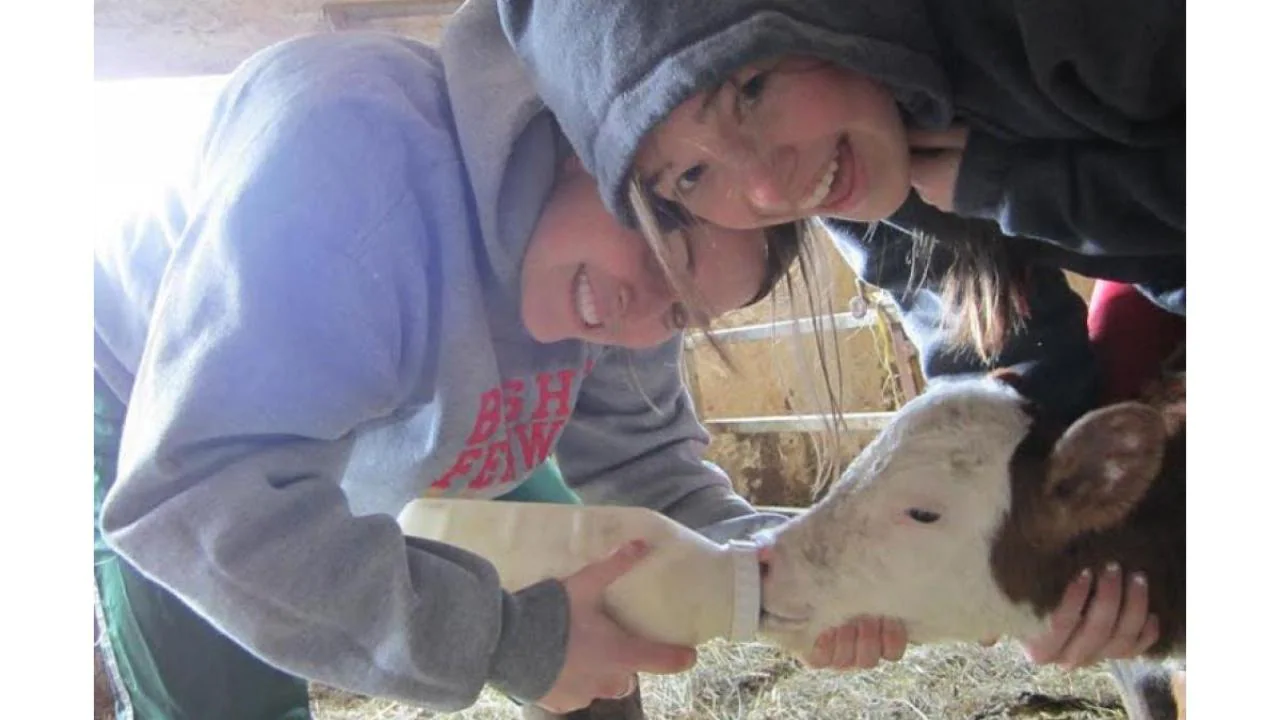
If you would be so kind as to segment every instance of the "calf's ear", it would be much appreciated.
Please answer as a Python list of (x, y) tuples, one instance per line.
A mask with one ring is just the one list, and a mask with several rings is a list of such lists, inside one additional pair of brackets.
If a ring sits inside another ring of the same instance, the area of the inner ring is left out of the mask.
[(1064, 541), (1081, 533), (1105, 529), (1123, 520), (1143, 497), (1158, 474), (1163, 460), (1165, 432), (1162, 416), (1151, 407), (1137, 402), (1126, 402), (1092, 411), (1075, 422), (1054, 445), (1048, 465), (1042, 500), (1050, 518), (1055, 540)]

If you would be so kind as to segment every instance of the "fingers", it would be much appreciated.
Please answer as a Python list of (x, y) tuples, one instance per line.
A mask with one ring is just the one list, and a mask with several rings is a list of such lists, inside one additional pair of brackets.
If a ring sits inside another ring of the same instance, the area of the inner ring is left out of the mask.
[(597, 637), (596, 654), (571, 666), (568, 661), (553, 689), (536, 704), (555, 713), (566, 713), (590, 704), (594, 699), (625, 698), (638, 688), (637, 672), (660, 674), (679, 672), (688, 669), (696, 660), (696, 652), (692, 649), (649, 641), (626, 634), (623, 630), (617, 628), (616, 635), (607, 633)]
[(945, 130), (910, 130), (907, 134), (908, 145), (911, 150), (909, 173), (911, 184), (922, 200), (949, 213), (953, 209), (956, 183), (963, 151), (968, 141), (968, 128), (956, 126)]
[(884, 659), (893, 662), (901, 660), (905, 652), (907, 641), (907, 634), (904, 624), (899, 620), (891, 618), (884, 621), (882, 637), (884, 652)]
[(585, 695), (571, 700), (567, 699), (556, 701), (549, 703), (545, 700), (537, 704), (542, 707), (558, 714), (567, 714), (575, 710), (586, 707), (597, 699), (619, 699), (626, 698), (638, 689), (638, 676), (633, 674), (627, 674), (613, 679), (597, 681)]
[(910, 163), (908, 168), (910, 181), (917, 190), (928, 191), (933, 189), (943, 181), (951, 166), (958, 163), (958, 157), (954, 152), (949, 151), (931, 154), (915, 153), (911, 155)]
[(669, 674), (682, 672), (693, 666), (697, 659), (697, 652), (692, 648), (657, 642), (627, 634), (622, 642), (617, 643), (615, 659), (618, 663), (636, 672), (643, 672), (653, 674)]
[(829, 629), (818, 636), (812, 650), (804, 659), (805, 663), (812, 668), (819, 669), (830, 667), (832, 663), (838, 629)]
[(625, 544), (605, 558), (585, 566), (573, 576), (572, 581), (579, 585), (585, 592), (598, 593), (635, 567), (649, 553), (649, 545), (642, 540), (635, 540)]
[(1131, 577), (1125, 592), (1113, 635), (1097, 654), (1101, 657), (1110, 658), (1131, 658), (1146, 649), (1139, 646), (1139, 639), (1149, 619), (1147, 611), (1148, 601), (1148, 590), (1146, 578), (1142, 573), (1135, 573)]
[(813, 649), (805, 658), (806, 664), (813, 668), (850, 669), (872, 669), (882, 660), (898, 661), (904, 654), (907, 640), (905, 628), (898, 619), (869, 616), (856, 618), (839, 627), (827, 630), (818, 637)]
[(967, 144), (968, 129), (963, 127), (953, 127), (945, 130), (907, 130), (907, 137), (908, 147), (915, 149), (961, 149)]
[(693, 666), (697, 654), (690, 648), (651, 641), (630, 634), (607, 614), (603, 599), (606, 588), (644, 559), (649, 551), (648, 545), (640, 540), (625, 544), (605, 558), (585, 566), (564, 581), (569, 601), (569, 629), (564, 665), (554, 686), (538, 703), (542, 707), (559, 712), (566, 712), (586, 705), (596, 698), (624, 697), (634, 690), (636, 672), (660, 674), (679, 672)]
[(1111, 562), (1098, 580), (1093, 597), (1085, 613), (1082, 623), (1063, 649), (1058, 663), (1067, 669), (1072, 669), (1095, 662), (1102, 649), (1113, 636), (1123, 597), (1123, 579), (1119, 566)]
[(638, 688), (638, 677), (632, 673), (614, 682), (603, 684), (597, 690), (596, 697), (601, 698), (621, 699), (628, 696)]
[(1074, 632), (1084, 610), (1092, 583), (1092, 572), (1086, 568), (1068, 587), (1064, 594), (1062, 601), (1050, 617), (1048, 630), (1043, 634), (1024, 642), (1024, 652), (1030, 661), (1037, 664), (1043, 664), (1055, 661), (1061, 655), (1062, 651)]
[(1134, 573), (1126, 582), (1121, 567), (1111, 562), (1093, 586), (1093, 598), (1089, 599), (1089, 574), (1086, 570), (1067, 589), (1059, 606), (1050, 617), (1049, 628), (1043, 635), (1024, 642), (1024, 649), (1029, 660), (1039, 664), (1054, 662), (1069, 670), (1105, 659), (1131, 658), (1146, 652), (1159, 638), (1158, 620), (1148, 609), (1148, 581), (1143, 573)]
[(880, 661), (884, 655), (882, 634), (883, 630), (883, 619), (879, 617), (863, 618), (858, 621), (855, 645), (856, 649), (851, 666), (861, 669), (870, 669), (875, 667)]
[[(847, 669), (861, 666), (858, 657), (875, 651), (874, 647), (868, 650), (865, 646), (871, 642), (870, 637), (871, 633), (864, 630), (874, 623), (874, 618), (870, 622), (864, 618), (859, 618), (836, 629), (833, 635), (833, 644), (831, 669)], [(877, 652), (875, 662), (879, 659)]]
[(585, 707), (590, 701), (579, 704), (565, 700), (553, 699), (550, 695), (536, 702), (535, 705), (548, 713), (555, 715), (563, 715)]
[(960, 150), (946, 150), (934, 151), (913, 152), (910, 159), (909, 172), (910, 183), (922, 199), (940, 209), (948, 212), (952, 211), (961, 157)]
[(1159, 625), (1158, 618), (1153, 614), (1149, 614), (1137, 641), (1137, 649), (1134, 653), (1134, 656), (1141, 655), (1149, 650), (1159, 638)]

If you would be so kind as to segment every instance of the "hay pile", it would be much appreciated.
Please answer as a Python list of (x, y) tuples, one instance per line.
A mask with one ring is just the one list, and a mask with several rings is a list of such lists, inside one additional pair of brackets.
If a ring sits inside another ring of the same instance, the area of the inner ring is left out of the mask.
[[(811, 718), (837, 718), (843, 720), (1046, 720), (1125, 719), (1112, 679), (1099, 667), (1070, 673), (1026, 663), (1017, 645), (1008, 641), (990, 649), (966, 645), (915, 647), (898, 663), (883, 664), (873, 671), (842, 673), (809, 670), (769, 646), (752, 644), (735, 645), (714, 643), (702, 647), (697, 667), (679, 676), (645, 676), (642, 681), (646, 711), (653, 720), (795, 720)], [(460, 713), (443, 715), (387, 701), (371, 700), (317, 686), (313, 688), (315, 720), (418, 720), (428, 718), (450, 718), (458, 720), (518, 720), (520, 714), (508, 700), (487, 690), (473, 708)]]

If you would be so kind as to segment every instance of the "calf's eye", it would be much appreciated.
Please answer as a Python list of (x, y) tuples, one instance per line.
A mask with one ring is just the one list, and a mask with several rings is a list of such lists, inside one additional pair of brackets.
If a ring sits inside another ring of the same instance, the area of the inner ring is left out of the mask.
[(925, 524), (933, 523), (940, 519), (940, 514), (932, 511), (915, 508), (907, 509), (907, 513), (910, 518), (920, 523)]

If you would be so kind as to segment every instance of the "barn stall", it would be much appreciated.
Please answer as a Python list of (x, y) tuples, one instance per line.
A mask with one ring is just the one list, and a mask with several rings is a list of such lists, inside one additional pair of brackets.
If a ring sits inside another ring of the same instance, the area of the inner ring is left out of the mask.
[[(784, 297), (725, 317), (711, 333), (732, 362), (726, 366), (705, 336), (689, 338), (686, 370), (696, 403), (714, 438), (709, 457), (728, 471), (741, 491), (759, 505), (787, 509), (805, 508), (822, 492), (814, 483), (825, 457), (843, 465), (872, 438), (889, 414), (923, 387), (917, 361), (892, 308), (874, 288), (860, 284), (826, 245), (820, 254), (827, 270), (812, 289), (828, 305), (819, 334), (805, 319), (788, 328), (794, 315), (807, 316), (807, 308)], [(1101, 669), (1069, 673), (1029, 665), (1013, 642), (990, 648), (959, 646), (916, 647), (900, 662), (855, 675), (809, 670), (767, 646), (714, 644), (703, 649), (697, 668), (681, 676), (643, 678), (649, 717), (707, 720), (714, 718), (1125, 718), (1112, 683)], [(358, 28), (392, 32), (432, 41), (458, 3), (451, 0), (379, 0), (327, 3), (316, 0), (95, 0), (95, 75), (103, 95), (163, 79), (176, 98), (188, 86), (214, 83), (257, 49), (296, 35)], [(812, 340), (820, 336), (839, 346), (840, 367), (829, 366), (845, 415), (838, 448), (823, 446), (822, 422), (805, 381), (817, 372)], [(313, 710), (318, 719), (378, 718), (403, 720), (435, 716), (420, 709), (313, 685)], [(488, 692), (473, 709), (453, 716), (470, 719), (518, 717), (513, 705)], [(99, 125), (99, 144), (112, 143), (114, 131)], [(1087, 297), (1091, 282), (1072, 277), (1073, 286)], [(136, 123), (145, 123), (144, 108), (137, 106)], [(791, 329), (801, 334), (800, 344), (789, 339)]]

